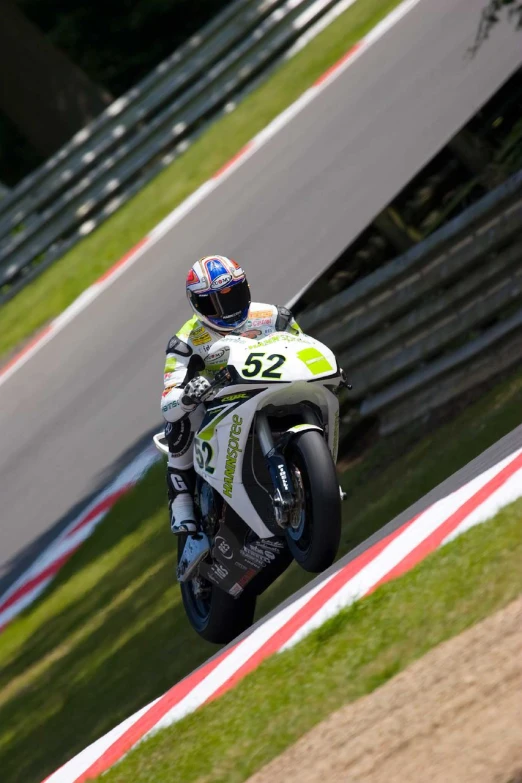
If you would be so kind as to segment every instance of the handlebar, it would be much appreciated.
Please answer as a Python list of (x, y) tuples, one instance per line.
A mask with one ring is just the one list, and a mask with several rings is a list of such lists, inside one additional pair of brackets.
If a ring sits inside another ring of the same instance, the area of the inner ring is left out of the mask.
[(185, 393), (182, 398), (182, 402), (186, 405), (189, 404), (198, 405), (203, 402), (204, 402), (207, 397), (215, 388), (224, 384), (232, 380), (232, 375), (229, 369), (226, 367), (216, 373), (215, 378), (210, 382), (210, 386), (202, 397), (195, 398)]
[(341, 371), (341, 382), (339, 386), (339, 388), (345, 388), (348, 390), (352, 390), (352, 384), (349, 383), (346, 376), (345, 372), (342, 368)]

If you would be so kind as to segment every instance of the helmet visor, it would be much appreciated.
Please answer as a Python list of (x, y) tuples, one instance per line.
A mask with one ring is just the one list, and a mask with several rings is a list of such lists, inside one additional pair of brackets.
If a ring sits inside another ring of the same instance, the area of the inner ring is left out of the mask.
[(190, 299), (195, 311), (218, 324), (223, 322), (232, 326), (236, 323), (240, 324), (245, 320), (250, 304), (250, 293), (248, 283), (244, 280), (219, 291), (206, 294), (197, 294), (190, 291)]

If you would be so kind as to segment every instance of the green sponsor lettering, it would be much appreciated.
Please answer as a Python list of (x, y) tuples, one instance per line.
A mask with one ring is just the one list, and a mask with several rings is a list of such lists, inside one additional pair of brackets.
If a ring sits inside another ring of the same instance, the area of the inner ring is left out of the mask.
[(237, 464), (238, 454), (243, 451), (239, 446), (239, 437), (241, 433), (242, 418), (235, 414), (232, 420), (233, 422), (230, 429), (225, 465), (223, 485), (223, 494), (232, 499), (233, 489), (233, 482)]

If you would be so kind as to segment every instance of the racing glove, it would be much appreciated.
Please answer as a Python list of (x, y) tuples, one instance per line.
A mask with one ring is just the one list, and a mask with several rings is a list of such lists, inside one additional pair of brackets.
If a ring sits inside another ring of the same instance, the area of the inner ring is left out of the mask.
[(186, 385), (181, 400), (181, 406), (188, 412), (192, 412), (204, 399), (211, 387), (211, 383), (205, 378), (200, 376), (190, 380)]

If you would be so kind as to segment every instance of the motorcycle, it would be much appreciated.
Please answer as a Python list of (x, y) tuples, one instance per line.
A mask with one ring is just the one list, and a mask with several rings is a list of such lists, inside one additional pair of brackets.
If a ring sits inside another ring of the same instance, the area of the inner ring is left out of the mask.
[[(275, 333), (257, 339), (228, 335), (215, 343), (200, 370), (214, 379), (202, 402), (206, 412), (194, 440), (196, 483), (194, 497), (200, 532), (196, 535), (178, 536), (178, 579), (188, 620), (200, 636), (213, 643), (227, 643), (252, 624), (257, 597), (295, 560), (306, 572), (320, 573), (334, 562), (340, 542), (342, 493), (337, 480), (335, 464), (339, 434), (339, 406), (337, 395), (342, 387), (350, 388), (333, 354), (324, 344), (304, 334)], [(154, 435), (154, 443), (162, 453), (169, 453), (163, 432)]]

